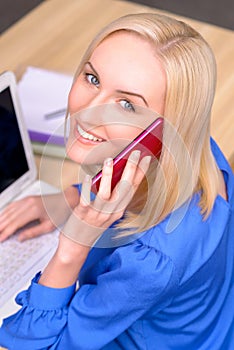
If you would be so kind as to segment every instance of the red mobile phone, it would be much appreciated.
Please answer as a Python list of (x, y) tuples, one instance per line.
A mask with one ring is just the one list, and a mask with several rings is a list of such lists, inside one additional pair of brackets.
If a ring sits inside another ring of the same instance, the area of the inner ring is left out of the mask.
[[(132, 151), (137, 150), (141, 150), (141, 158), (148, 155), (152, 157), (160, 158), (159, 157), (161, 153), (162, 143), (163, 118), (159, 117), (134, 139), (130, 144), (113, 159), (113, 173), (111, 187), (112, 191), (120, 179), (129, 156)], [(93, 193), (97, 193), (99, 188), (102, 175), (102, 169), (92, 179), (92, 185), (91, 190)]]

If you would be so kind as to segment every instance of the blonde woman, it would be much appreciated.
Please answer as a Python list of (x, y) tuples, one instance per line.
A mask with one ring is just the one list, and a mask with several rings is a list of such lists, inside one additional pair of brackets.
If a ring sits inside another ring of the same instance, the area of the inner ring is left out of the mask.
[[(41, 225), (24, 233), (23, 239), (45, 232), (65, 220), (60, 236), (57, 251), (45, 270), (34, 277), (30, 288), (17, 296), (17, 303), (23, 306), (18, 313), (6, 319), (0, 331), (0, 344), (11, 349), (161, 349), (227, 350), (232, 348), (234, 340), (234, 315), (232, 303), (234, 296), (234, 247), (233, 243), (234, 225), (234, 178), (230, 167), (216, 144), (210, 137), (210, 118), (215, 88), (216, 73), (214, 55), (205, 40), (189, 26), (172, 18), (149, 13), (130, 15), (117, 19), (101, 31), (89, 46), (76, 73), (68, 102), (68, 117), (70, 121), (70, 132), (67, 144), (67, 154), (88, 172), (82, 184), (69, 187), (60, 197), (49, 197), (49, 205), (45, 198), (34, 197), (15, 203), (3, 213), (0, 219), (1, 241), (10, 236), (15, 228), (34, 218), (40, 218)], [(111, 182), (114, 156), (158, 116), (163, 116), (164, 121), (162, 153), (158, 161), (149, 156), (141, 157), (140, 152), (133, 152), (130, 156), (118, 185), (111, 192)], [(91, 172), (103, 163), (103, 175), (97, 196), (91, 193)], [(19, 207), (27, 207), (29, 202), (34, 209), (28, 210), (27, 217), (21, 220)], [(9, 214), (14, 208), (14, 218)]]

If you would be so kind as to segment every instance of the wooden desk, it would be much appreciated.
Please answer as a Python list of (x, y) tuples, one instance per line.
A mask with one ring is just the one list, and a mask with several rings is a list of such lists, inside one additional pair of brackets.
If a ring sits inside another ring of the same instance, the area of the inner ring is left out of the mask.
[[(13, 70), (19, 76), (24, 66), (31, 65), (73, 74), (85, 49), (90, 41), (99, 29), (112, 20), (124, 14), (140, 12), (162, 12), (148, 7), (124, 1), (112, 0), (47, 0), (5, 32), (0, 38), (0, 50), (1, 54), (0, 65), (0, 71)], [(234, 107), (233, 93), (234, 89), (233, 59), (234, 55), (234, 35), (232, 31), (179, 16), (172, 15), (188, 22), (202, 34), (210, 44), (216, 56), (218, 68), (218, 81), (216, 98), (213, 110), (212, 127), (212, 134), (230, 161), (234, 161), (234, 117), (233, 113)], [(56, 159), (48, 158), (41, 174), (41, 178), (59, 187), (61, 183), (56, 174), (61, 168), (59, 163)], [(63, 179), (62, 184), (65, 186), (73, 182), (77, 175), (77, 167), (67, 160), (64, 165), (66, 173)], [(39, 167), (40, 158), (36, 156), (36, 160)]]

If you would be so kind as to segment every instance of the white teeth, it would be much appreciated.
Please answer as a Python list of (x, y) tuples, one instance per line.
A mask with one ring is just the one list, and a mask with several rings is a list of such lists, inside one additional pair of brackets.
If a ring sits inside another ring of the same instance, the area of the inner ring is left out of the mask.
[(104, 139), (98, 138), (90, 134), (85, 131), (78, 125), (77, 124), (77, 129), (80, 135), (84, 138), (88, 139), (92, 141), (97, 141), (102, 142), (103, 140)]

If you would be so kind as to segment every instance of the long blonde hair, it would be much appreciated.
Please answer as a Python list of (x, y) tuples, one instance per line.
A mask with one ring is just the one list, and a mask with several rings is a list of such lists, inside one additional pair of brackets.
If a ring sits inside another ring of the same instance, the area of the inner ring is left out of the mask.
[(143, 231), (163, 220), (169, 214), (189, 200), (197, 190), (201, 193), (200, 202), (201, 212), (205, 218), (209, 215), (218, 192), (218, 169), (210, 147), (210, 118), (216, 83), (216, 65), (213, 53), (209, 46), (202, 36), (187, 24), (167, 16), (150, 13), (141, 13), (124, 16), (114, 21), (101, 30), (91, 43), (83, 57), (75, 76), (75, 80), (94, 50), (105, 38), (119, 31), (127, 31), (139, 35), (149, 41), (155, 49), (156, 56), (160, 61), (165, 71), (167, 79), (167, 88), (164, 114), (165, 122), (163, 136), (163, 147), (158, 166), (154, 164), (150, 168), (147, 180), (143, 182), (134, 198), (124, 219), (119, 225), (123, 228), (135, 227), (134, 231), (128, 230), (127, 234)]

